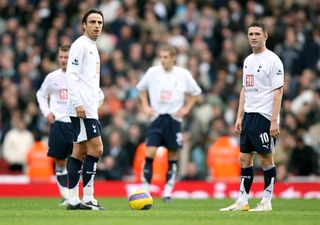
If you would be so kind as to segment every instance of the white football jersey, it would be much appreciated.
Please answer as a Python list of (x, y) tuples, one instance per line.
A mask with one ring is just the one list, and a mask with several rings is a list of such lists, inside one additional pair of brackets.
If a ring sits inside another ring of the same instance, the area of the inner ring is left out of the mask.
[(61, 70), (63, 69), (58, 69), (48, 74), (36, 94), (40, 109), (42, 113), (45, 117), (51, 112), (55, 115), (55, 120), (62, 122), (71, 122), (69, 116), (66, 115), (66, 110), (68, 98), (68, 94), (66, 77), (66, 73)]
[(76, 40), (71, 46), (69, 56), (67, 68), (67, 83), (68, 87), (69, 97), (67, 108), (67, 114), (70, 116), (77, 116), (76, 114), (75, 107), (83, 105), (86, 111), (87, 118), (91, 118), (98, 119), (98, 108), (101, 101), (101, 90), (99, 86), (100, 78), (100, 59), (98, 51), (96, 46), (96, 42), (83, 35)]
[(243, 83), (245, 98), (244, 111), (249, 113), (251, 112), (260, 113), (271, 121), (273, 98), (273, 91), (278, 88), (284, 86), (284, 68), (282, 63), (280, 59), (276, 54), (269, 50), (263, 52), (258, 54), (251, 54), (244, 60), (243, 71)]
[(178, 66), (174, 66), (172, 70), (168, 72), (164, 70), (162, 66), (154, 66), (147, 70), (147, 71), (137, 85), (137, 88), (139, 91), (148, 90), (148, 93), (151, 107), (155, 110), (157, 114), (172, 114), (176, 113), (179, 109), (183, 107), (185, 94), (188, 93), (194, 96), (201, 95), (201, 89), (193, 78), (191, 73), (187, 70)]

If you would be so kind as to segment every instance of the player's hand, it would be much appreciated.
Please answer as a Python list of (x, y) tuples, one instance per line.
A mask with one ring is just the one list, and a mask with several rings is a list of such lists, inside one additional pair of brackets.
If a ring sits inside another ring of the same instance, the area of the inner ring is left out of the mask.
[(55, 116), (51, 111), (46, 117), (47, 120), (49, 124), (53, 124), (55, 121)]
[(240, 134), (241, 134), (242, 130), (242, 120), (238, 119), (237, 120), (235, 124), (235, 133)]
[(143, 109), (146, 114), (151, 117), (154, 117), (156, 114), (155, 110), (151, 107), (149, 106), (145, 106)]
[(85, 109), (83, 105), (81, 105), (75, 108), (77, 117), (82, 118), (86, 118), (86, 113)]
[(189, 113), (189, 109), (185, 108), (187, 107), (183, 107), (178, 111), (177, 111), (175, 115), (178, 117), (183, 118), (185, 116)]
[(280, 133), (279, 126), (277, 122), (271, 122), (270, 131), (270, 136), (274, 138), (278, 138), (280, 137)]

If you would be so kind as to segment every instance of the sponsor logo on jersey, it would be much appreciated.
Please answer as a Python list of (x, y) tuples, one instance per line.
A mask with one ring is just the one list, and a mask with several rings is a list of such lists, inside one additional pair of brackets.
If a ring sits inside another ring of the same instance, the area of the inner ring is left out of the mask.
[(248, 88), (250, 89), (245, 89), (245, 93), (257, 93), (260, 91), (256, 88)]
[(251, 87), (254, 86), (254, 75), (252, 74), (247, 74), (245, 79), (246, 85), (247, 87)]

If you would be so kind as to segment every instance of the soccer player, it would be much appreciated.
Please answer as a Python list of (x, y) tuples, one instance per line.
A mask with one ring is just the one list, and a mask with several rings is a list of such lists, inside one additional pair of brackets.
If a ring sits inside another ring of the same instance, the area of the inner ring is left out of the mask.
[[(240, 154), (241, 180), (239, 194), (235, 203), (228, 207), (220, 209), (220, 211), (272, 211), (271, 201), (276, 177), (276, 169), (274, 164), (273, 155), (276, 139), (279, 138), (279, 116), (283, 92), (284, 78), (284, 71), (283, 64), (277, 55), (266, 48), (266, 41), (268, 37), (267, 27), (262, 23), (257, 21), (248, 27), (248, 40), (253, 52), (244, 60), (243, 69), (243, 86), (240, 93), (239, 101), (239, 105), (235, 127), (235, 132), (240, 134)], [(255, 153), (258, 153), (260, 161), (264, 171), (264, 190), (261, 202), (254, 209), (249, 209), (248, 198), (250, 190), (254, 177), (253, 160)]]
[[(144, 111), (150, 116), (151, 122), (148, 129), (147, 136), (147, 146), (146, 157), (142, 177), (146, 191), (150, 191), (150, 184), (152, 176), (152, 165), (158, 146), (165, 146), (168, 150), (168, 156), (169, 164), (163, 196), (163, 201), (171, 201), (171, 196), (177, 173), (178, 150), (182, 148), (182, 130), (181, 126), (183, 117), (189, 113), (197, 98), (201, 93), (201, 89), (193, 78), (191, 73), (185, 69), (175, 65), (176, 55), (176, 51), (174, 47), (167, 45), (160, 49), (160, 55), (161, 65), (149, 68), (137, 85), (137, 89), (140, 91), (139, 95)], [(185, 99), (185, 95), (189, 96)], [(150, 100), (149, 104), (148, 96)]]
[(70, 46), (65, 44), (64, 46), (60, 47), (58, 53), (58, 63), (60, 68), (48, 74), (36, 94), (40, 109), (42, 113), (50, 125), (49, 141), (48, 144), (49, 147), (47, 155), (55, 159), (55, 174), (60, 193), (63, 199), (59, 205), (66, 205), (68, 196), (67, 181), (67, 171), (66, 167), (67, 157), (72, 153), (73, 139), (73, 135), (71, 122), (69, 117), (65, 113), (67, 104), (68, 96), (66, 76), (66, 72), (68, 57)]
[[(69, 159), (67, 168), (68, 172), (68, 180), (69, 196), (67, 210), (75, 210), (79, 209), (90, 210), (105, 210), (94, 197), (94, 179), (96, 172), (97, 163), (103, 152), (103, 144), (101, 138), (101, 128), (98, 119), (98, 109), (103, 99), (103, 95), (99, 86), (100, 78), (100, 59), (96, 43), (97, 38), (101, 33), (103, 25), (103, 15), (101, 11), (96, 9), (90, 9), (83, 15), (82, 24), (83, 35), (73, 42), (70, 51), (67, 69), (67, 82), (69, 98), (68, 97), (67, 114), (70, 116), (73, 128), (73, 135), (74, 141), (72, 154)], [(81, 172), (82, 172), (83, 188), (83, 197), (81, 202), (79, 196), (79, 184)]]

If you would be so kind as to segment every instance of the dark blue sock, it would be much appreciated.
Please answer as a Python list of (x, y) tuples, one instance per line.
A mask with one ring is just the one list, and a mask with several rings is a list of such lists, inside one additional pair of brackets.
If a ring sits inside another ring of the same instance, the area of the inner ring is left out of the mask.
[(254, 177), (254, 172), (253, 167), (250, 167), (246, 168), (241, 168), (241, 179), (243, 179), (243, 183), (246, 193), (249, 194)]
[(68, 175), (68, 188), (71, 189), (75, 187), (78, 183), (80, 179), (81, 169), (82, 165), (82, 161), (72, 157), (70, 157), (68, 161), (68, 167), (67, 165)]
[(92, 177), (94, 177), (96, 173), (96, 167), (95, 165), (98, 161), (100, 159), (93, 156), (87, 155), (84, 161), (83, 166), (83, 185), (85, 188), (87, 184), (88, 184)]
[(145, 160), (145, 162), (143, 170), (143, 175), (145, 180), (150, 184), (151, 182), (152, 176), (153, 160), (152, 158), (148, 158), (148, 156)]
[(66, 170), (65, 172), (65, 168), (60, 167), (56, 166), (55, 171), (56, 178), (58, 183), (63, 187), (67, 187), (68, 184), (67, 181), (68, 178), (66, 177), (68, 176)]
[[(276, 179), (276, 168), (274, 167), (271, 168), (267, 170), (264, 170), (264, 188), (265, 190), (268, 186), (269, 188), (269, 186), (272, 181), (273, 180), (274, 183)], [(275, 178), (273, 179), (271, 178)]]
[(166, 180), (167, 184), (169, 180), (170, 181), (174, 175), (175, 177), (177, 173), (177, 160), (170, 160), (169, 162), (167, 176), (166, 175)]

